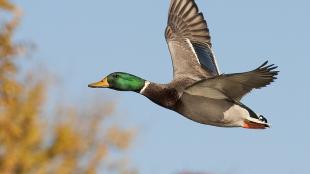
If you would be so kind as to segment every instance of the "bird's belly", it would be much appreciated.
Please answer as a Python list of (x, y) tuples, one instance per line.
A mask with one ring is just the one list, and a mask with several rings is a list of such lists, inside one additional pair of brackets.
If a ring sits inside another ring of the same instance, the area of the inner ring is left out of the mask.
[(184, 99), (178, 108), (177, 112), (190, 119), (199, 123), (206, 124), (223, 127), (238, 127), (243, 125), (243, 120), (248, 116), (248, 112), (243, 108), (233, 103), (226, 100), (221, 100), (202, 97), (195, 96), (195, 97), (191, 96), (188, 98)]

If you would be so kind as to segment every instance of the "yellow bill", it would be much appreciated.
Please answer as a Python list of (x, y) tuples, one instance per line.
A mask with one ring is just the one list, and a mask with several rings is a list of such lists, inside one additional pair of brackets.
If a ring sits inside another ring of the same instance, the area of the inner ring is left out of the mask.
[(104, 78), (104, 79), (98, 82), (93, 83), (88, 85), (88, 87), (93, 88), (108, 88), (109, 86), (109, 82), (108, 84), (107, 78)]

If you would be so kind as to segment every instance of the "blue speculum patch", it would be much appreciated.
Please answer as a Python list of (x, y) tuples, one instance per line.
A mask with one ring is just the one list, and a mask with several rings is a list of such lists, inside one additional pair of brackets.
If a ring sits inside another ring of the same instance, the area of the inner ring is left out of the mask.
[(204, 68), (211, 72), (215, 75), (218, 73), (217, 70), (214, 60), (214, 56), (211, 50), (208, 46), (202, 44), (196, 43), (192, 43), (192, 44), (200, 62), (203, 67)]

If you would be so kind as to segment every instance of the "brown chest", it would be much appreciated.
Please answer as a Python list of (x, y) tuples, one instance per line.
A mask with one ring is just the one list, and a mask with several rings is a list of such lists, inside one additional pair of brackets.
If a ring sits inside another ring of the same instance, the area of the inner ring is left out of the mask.
[(145, 96), (155, 103), (159, 105), (169, 109), (173, 109), (177, 103), (179, 99), (179, 95), (177, 90), (176, 89), (163, 86), (159, 86), (151, 85), (144, 91), (143, 95)]

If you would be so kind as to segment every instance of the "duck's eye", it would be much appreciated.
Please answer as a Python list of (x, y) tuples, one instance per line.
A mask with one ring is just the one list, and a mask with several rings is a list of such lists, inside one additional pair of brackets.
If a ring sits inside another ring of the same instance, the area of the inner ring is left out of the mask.
[(114, 74), (113, 77), (115, 78), (119, 78), (119, 75), (118, 74)]

